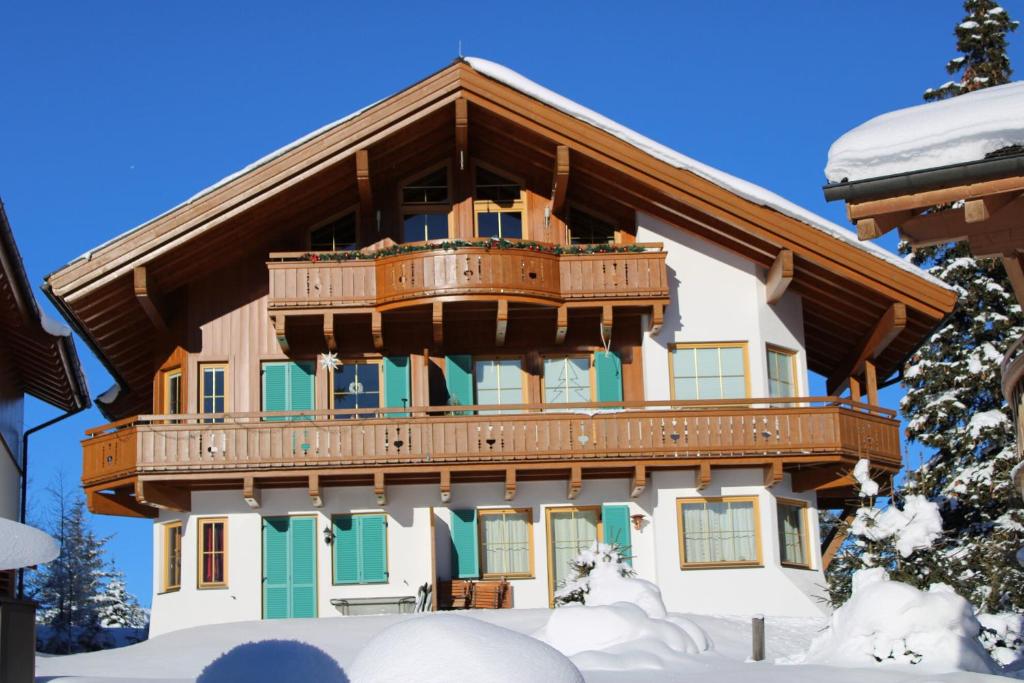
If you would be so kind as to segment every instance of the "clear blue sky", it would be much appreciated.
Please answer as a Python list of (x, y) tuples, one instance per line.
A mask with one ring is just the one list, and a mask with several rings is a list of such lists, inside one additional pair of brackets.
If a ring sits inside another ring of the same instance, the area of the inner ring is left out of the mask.
[[(692, 157), (763, 185), (845, 226), (841, 206), (824, 204), (820, 188), (828, 146), (838, 135), (875, 114), (921, 102), (922, 90), (947, 80), (942, 66), (955, 54), (953, 28), (963, 14), (959, 0), (865, 0), (845, 3), (816, 1), (638, 2), (391, 3), (377, 2), (26, 2), (5, 4), (0, 41), (0, 191), (33, 284), (80, 253), (156, 215), (275, 148), (349, 112), (391, 94), (451, 62), (461, 39), (464, 54), (492, 59)], [(43, 490), (59, 470), (74, 484), (81, 474), (79, 441), (85, 428), (104, 422), (95, 409), (32, 437), (31, 504), (44, 504)], [(95, 528), (114, 537), (109, 546), (131, 589), (148, 606), (151, 592), (150, 524), (143, 520), (95, 517)], [(94, 396), (109, 386), (109, 378), (84, 345), (78, 344)], [(26, 409), (28, 426), (56, 413), (35, 403)], [(1011, 43), (1011, 60), (1024, 70), (1019, 38)], [(1024, 19), (1024, 2), (1004, 2), (1012, 16)], [(893, 407), (900, 393), (892, 388), (884, 396)]]

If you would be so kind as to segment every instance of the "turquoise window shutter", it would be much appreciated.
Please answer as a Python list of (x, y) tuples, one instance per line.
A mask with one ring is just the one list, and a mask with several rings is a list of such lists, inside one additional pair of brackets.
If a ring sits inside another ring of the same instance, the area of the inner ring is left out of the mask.
[(452, 566), (455, 578), (477, 578), (479, 574), (479, 562), (477, 524), (477, 513), (475, 509), (468, 510), (451, 510), (450, 525), (452, 548)]
[[(289, 389), (290, 400), (288, 410), (295, 411), (313, 411), (315, 406), (315, 366), (311, 361), (289, 363), (290, 384)], [(297, 417), (293, 419), (301, 419)]]
[(316, 519), (297, 517), (290, 520), (291, 560), (291, 583), (290, 581), (292, 607), (290, 617), (316, 617)]
[(596, 380), (596, 394), (598, 402), (619, 402), (623, 401), (621, 359), (616, 352), (600, 350), (594, 353), (594, 364)]
[(602, 505), (603, 543), (618, 546), (628, 564), (632, 565), (632, 552), (629, 507), (625, 505)]
[[(410, 378), (410, 360), (408, 356), (390, 356), (383, 359), (384, 390), (384, 407), (393, 408), (407, 407), (411, 405)], [(410, 413), (389, 413), (388, 417), (408, 417)]]
[[(262, 410), (266, 412), (286, 411), (289, 401), (288, 392), (288, 363), (265, 363), (262, 368)], [(281, 418), (266, 418), (270, 420), (276, 420)]]
[(355, 522), (355, 517), (351, 515), (339, 515), (334, 518), (333, 523), (334, 582), (338, 584), (354, 584), (359, 582), (359, 552), (358, 533)]
[(461, 405), (472, 405), (474, 401), (474, 380), (472, 355), (446, 355), (446, 366), (445, 371), (447, 391), (452, 402)]
[(287, 618), (290, 614), (291, 595), (289, 589), (289, 518), (264, 518), (263, 523), (263, 619)]
[(365, 515), (358, 517), (360, 534), (361, 578), (361, 583), (386, 583), (388, 579), (387, 564), (386, 531), (386, 517), (382, 515)]

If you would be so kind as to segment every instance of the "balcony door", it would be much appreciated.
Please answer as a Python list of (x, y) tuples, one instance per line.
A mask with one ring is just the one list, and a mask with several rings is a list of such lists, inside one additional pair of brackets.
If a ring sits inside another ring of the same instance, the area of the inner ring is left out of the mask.
[[(475, 374), (476, 403), (480, 405), (515, 405), (525, 403), (523, 373), (521, 359), (500, 358), (498, 359), (477, 359), (474, 364)], [(481, 411), (481, 414), (499, 413), (503, 411)]]
[(263, 612), (263, 619), (313, 617), (317, 615), (316, 538), (316, 518), (293, 516), (289, 517), (269, 517), (263, 519)]

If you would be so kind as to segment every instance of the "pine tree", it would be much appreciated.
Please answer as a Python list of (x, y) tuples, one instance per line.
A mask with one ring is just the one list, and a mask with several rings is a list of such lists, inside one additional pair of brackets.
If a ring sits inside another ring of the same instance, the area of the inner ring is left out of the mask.
[(1009, 82), (1012, 72), (1006, 52), (1006, 34), (1015, 31), (1019, 23), (1011, 19), (1006, 10), (992, 0), (965, 0), (963, 5), (966, 15), (956, 28), (957, 49), (961, 54), (947, 62), (946, 69), (951, 76), (960, 73), (959, 80), (947, 82), (937, 88), (930, 88), (924, 92), (924, 99), (928, 101), (943, 99), (991, 86)]
[(148, 614), (138, 603), (137, 599), (128, 591), (123, 573), (119, 570), (112, 568), (102, 594), (98, 597), (100, 624), (105, 628), (121, 628), (144, 629), (148, 624)]

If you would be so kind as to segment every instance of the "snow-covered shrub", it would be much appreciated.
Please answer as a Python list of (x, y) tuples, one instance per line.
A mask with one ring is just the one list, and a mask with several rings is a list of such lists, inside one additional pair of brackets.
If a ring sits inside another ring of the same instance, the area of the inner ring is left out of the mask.
[(591, 589), (591, 575), (595, 568), (602, 567), (602, 576), (609, 572), (621, 577), (633, 577), (635, 573), (620, 552), (618, 546), (595, 542), (590, 548), (579, 553), (571, 562), (571, 574), (562, 587), (555, 592), (554, 601), (556, 606), (578, 603), (585, 604), (587, 595)]
[(1016, 665), (1024, 663), (1024, 615), (1013, 613), (987, 614), (982, 613), (976, 616), (982, 627), (980, 641), (995, 661), (1005, 667)]

